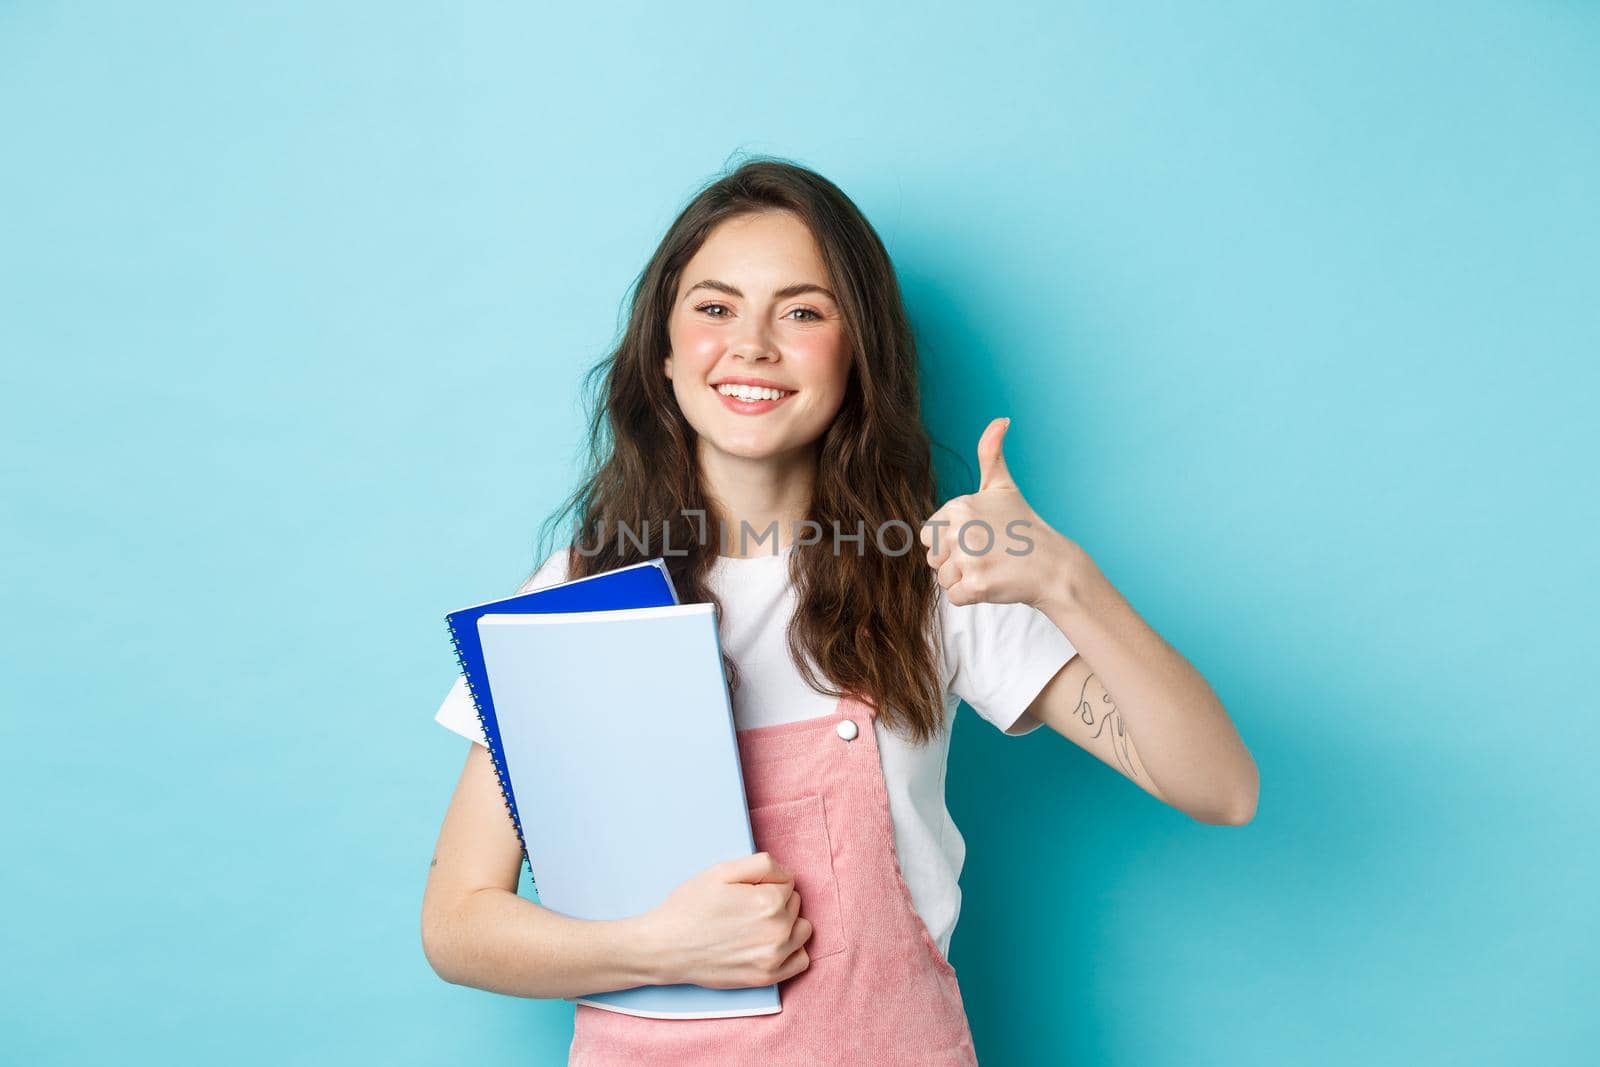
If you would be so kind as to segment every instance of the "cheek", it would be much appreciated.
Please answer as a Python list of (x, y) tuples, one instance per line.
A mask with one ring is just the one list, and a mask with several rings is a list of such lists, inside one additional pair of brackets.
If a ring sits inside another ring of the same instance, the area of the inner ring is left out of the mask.
[(829, 396), (843, 396), (850, 372), (850, 352), (837, 340), (819, 338), (816, 343), (808, 345), (797, 351), (796, 356), (797, 361), (803, 359), (806, 369), (806, 377), (814, 389)]
[(671, 388), (682, 407), (691, 407), (699, 402), (699, 392), (703, 388), (705, 379), (720, 357), (720, 350), (714, 346), (710, 330), (674, 323), (669, 330), (669, 342), (672, 354)]
[(722, 342), (715, 328), (689, 323), (680, 325), (671, 332), (670, 339), (676, 363), (680, 363), (693, 370), (704, 370), (715, 365), (721, 354)]

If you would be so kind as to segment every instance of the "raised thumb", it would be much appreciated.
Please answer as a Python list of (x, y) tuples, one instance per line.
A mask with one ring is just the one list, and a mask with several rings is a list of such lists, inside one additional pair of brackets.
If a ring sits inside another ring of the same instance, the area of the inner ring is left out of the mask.
[(993, 419), (981, 436), (978, 445), (978, 453), (980, 469), (980, 491), (998, 485), (1013, 485), (1003, 454), (1003, 439), (1010, 422), (1009, 417)]

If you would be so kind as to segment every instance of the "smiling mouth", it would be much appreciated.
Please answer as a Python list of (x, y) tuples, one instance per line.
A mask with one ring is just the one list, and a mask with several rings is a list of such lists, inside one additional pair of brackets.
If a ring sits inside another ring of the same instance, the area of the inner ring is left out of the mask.
[(712, 387), (722, 396), (745, 402), (777, 401), (792, 395), (794, 391), (773, 388), (730, 383), (724, 383)]

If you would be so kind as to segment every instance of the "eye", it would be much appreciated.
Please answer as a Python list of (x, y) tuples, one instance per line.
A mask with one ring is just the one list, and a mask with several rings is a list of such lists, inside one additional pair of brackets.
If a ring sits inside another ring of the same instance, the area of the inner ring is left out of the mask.
[(810, 308), (804, 307), (793, 308), (793, 311), (804, 312), (813, 317), (809, 319), (798, 320), (800, 321), (820, 321), (823, 317), (821, 314)]
[[(709, 309), (714, 308), (720, 308), (725, 312), (728, 310), (725, 305), (717, 303), (710, 303), (697, 306), (696, 310), (709, 313)], [(727, 317), (725, 313), (711, 316), (712, 317)]]

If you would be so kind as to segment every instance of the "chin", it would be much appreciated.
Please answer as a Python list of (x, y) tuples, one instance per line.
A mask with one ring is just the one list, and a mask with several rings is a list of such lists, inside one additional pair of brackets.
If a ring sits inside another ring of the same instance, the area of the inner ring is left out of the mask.
[(731, 434), (708, 433), (700, 432), (703, 446), (719, 453), (746, 460), (756, 461), (775, 458), (789, 454), (802, 446), (784, 436), (755, 433)]
[(731, 441), (719, 441), (708, 437), (705, 442), (714, 450), (728, 455), (748, 460), (759, 460), (773, 458), (787, 453), (793, 447), (773, 442), (743, 440)]

